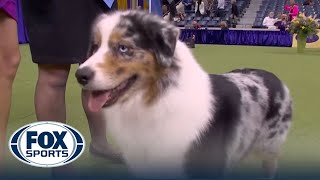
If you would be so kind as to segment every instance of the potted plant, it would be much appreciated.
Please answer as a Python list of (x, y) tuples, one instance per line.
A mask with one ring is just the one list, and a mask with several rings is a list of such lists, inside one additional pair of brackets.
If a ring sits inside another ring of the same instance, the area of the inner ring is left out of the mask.
[(310, 17), (305, 16), (305, 14), (300, 13), (299, 16), (295, 17), (292, 21), (290, 25), (287, 30), (292, 34), (296, 34), (297, 42), (297, 49), (298, 53), (303, 53), (306, 46), (308, 36), (312, 36), (318, 33), (319, 23), (318, 24), (318, 19), (314, 19), (317, 17), (315, 16), (308, 16)]

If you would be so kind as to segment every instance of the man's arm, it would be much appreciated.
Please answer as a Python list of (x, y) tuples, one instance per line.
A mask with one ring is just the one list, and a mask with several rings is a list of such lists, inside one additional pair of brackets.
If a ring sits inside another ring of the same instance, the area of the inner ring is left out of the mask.
[(267, 24), (267, 19), (269, 18), (265, 17), (263, 21), (263, 26), (266, 26)]

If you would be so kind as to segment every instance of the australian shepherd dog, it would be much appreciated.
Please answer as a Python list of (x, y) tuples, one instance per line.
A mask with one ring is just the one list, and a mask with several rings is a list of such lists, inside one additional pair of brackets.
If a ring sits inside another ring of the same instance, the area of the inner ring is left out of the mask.
[(185, 44), (179, 40), (179, 29), (157, 16), (140, 11), (124, 11), (100, 15), (93, 26), (92, 39), (88, 59), (78, 67), (76, 74), (77, 80), (85, 90), (90, 91), (88, 106), (93, 112), (102, 112), (107, 124), (107, 131), (112, 135), (122, 154), (127, 167), (134, 176), (142, 178), (196, 178), (219, 177), (225, 175), (242, 159), (252, 153), (257, 153), (261, 159), (263, 169), (270, 178), (275, 175), (277, 167), (277, 162), (282, 144), (284, 143), (290, 127), (292, 114), (292, 101), (287, 87), (273, 74), (264, 70), (246, 68), (234, 70), (221, 75), (209, 74), (200, 66), (190, 50)]

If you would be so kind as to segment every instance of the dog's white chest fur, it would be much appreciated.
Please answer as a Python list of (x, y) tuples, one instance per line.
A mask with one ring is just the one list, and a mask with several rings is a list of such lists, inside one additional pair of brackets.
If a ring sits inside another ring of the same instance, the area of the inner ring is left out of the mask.
[[(177, 121), (169, 122), (172, 118), (176, 118), (175, 114), (171, 114), (172, 112), (163, 110), (161, 114), (159, 111), (155, 114), (151, 108), (148, 112), (142, 110), (139, 106), (132, 106), (134, 107), (126, 113), (123, 113), (123, 107), (114, 107), (117, 108), (122, 108), (122, 113), (112, 113), (112, 115), (107, 117), (111, 121), (107, 121), (108, 129), (109, 132), (114, 135), (113, 137), (117, 143), (121, 150), (130, 170), (140, 176), (146, 172), (151, 172), (154, 170), (161, 170), (176, 169), (172, 172), (183, 174), (181, 167), (183, 163), (183, 156), (189, 144), (190, 139), (182, 136), (194, 134), (191, 129), (184, 128), (176, 128), (181, 125), (177, 119)], [(176, 132), (177, 129), (181, 129), (181, 132)], [(171, 168), (167, 166), (171, 164)]]
[[(205, 122), (200, 120), (209, 118), (201, 118), (201, 116), (206, 116), (206, 113), (195, 113), (195, 109), (189, 109), (190, 111), (186, 112), (185, 109), (192, 106), (185, 104), (181, 104), (179, 105), (176, 103), (184, 101), (178, 101), (179, 96), (175, 96), (175, 98), (170, 97), (170, 102), (166, 101), (161, 101), (157, 105), (150, 107), (145, 107), (144, 105), (137, 103), (142, 101), (131, 101), (131, 104), (118, 105), (106, 111), (106, 115), (108, 132), (112, 134), (114, 139), (121, 150), (131, 172), (135, 173), (141, 177), (141, 175), (149, 177), (146, 173), (147, 172), (153, 175), (155, 170), (163, 177), (162, 171), (171, 177), (180, 177), (184, 175), (183, 169), (184, 157), (193, 141), (199, 136), (200, 129), (204, 127)], [(173, 174), (167, 174), (171, 172)]]

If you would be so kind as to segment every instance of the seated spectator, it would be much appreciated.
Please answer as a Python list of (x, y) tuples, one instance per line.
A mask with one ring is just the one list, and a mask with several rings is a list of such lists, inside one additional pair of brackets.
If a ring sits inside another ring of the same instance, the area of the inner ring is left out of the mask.
[(196, 41), (195, 36), (193, 33), (187, 40), (186, 45), (190, 48), (195, 48), (195, 39)]
[(206, 15), (208, 16), (212, 16), (214, 7), (214, 0), (205, 0), (204, 4), (205, 6)]
[(196, 16), (203, 16), (205, 14), (205, 10), (204, 3), (202, 0), (197, 0), (195, 6), (195, 10)]
[(221, 31), (222, 30), (229, 30), (227, 23), (225, 21), (221, 21), (220, 24)]
[(167, 14), (169, 11), (169, 2), (167, 0), (163, 0), (162, 3), (162, 10), (164, 14)]
[(200, 24), (196, 21), (192, 21), (192, 25), (193, 29), (200, 29), (201, 28)]
[(218, 0), (217, 9), (217, 17), (222, 17), (220, 18), (225, 17), (224, 11), (225, 9), (225, 0)]
[(231, 3), (232, 3), (232, 7), (231, 12), (232, 12), (231, 17), (231, 23), (233, 28), (236, 28), (237, 23), (239, 15), (239, 12), (238, 7), (236, 3), (236, 0), (232, 0)]
[(292, 21), (294, 18), (298, 16), (299, 12), (299, 7), (296, 3), (295, 0), (290, 0), (288, 5), (287, 3), (285, 6), (285, 10), (289, 12), (288, 21)]
[(183, 12), (179, 12), (176, 14), (176, 18), (175, 16), (173, 20), (176, 22), (183, 21), (185, 18), (185, 14)]
[(277, 24), (278, 29), (281, 31), (285, 31), (288, 26), (287, 21), (287, 15), (286, 14), (282, 14), (280, 20)]
[(186, 16), (184, 7), (179, 6), (177, 9), (176, 7), (177, 11), (175, 18), (174, 16), (174, 21), (177, 22), (184, 20)]
[(280, 11), (277, 15), (276, 19), (279, 21), (280, 21), (283, 14), (282, 14)]
[(184, 10), (187, 11), (191, 11), (192, 9), (193, 4), (193, 0), (183, 0), (182, 3), (184, 6)]
[(303, 3), (303, 5), (307, 6), (308, 5), (314, 5), (314, 4), (313, 0), (305, 0)]
[(170, 16), (169, 17), (171, 21), (175, 19), (173, 18), (176, 17), (177, 12), (176, 5), (174, 0), (167, 0), (168, 4), (169, 2), (169, 6)]
[(275, 23), (277, 22), (277, 19), (274, 18), (274, 12), (270, 12), (269, 15), (270, 16), (265, 17), (263, 21), (263, 26), (267, 27), (269, 29), (276, 29)]
[(163, 15), (167, 13), (168, 11), (168, 7), (166, 5), (162, 5), (162, 9)]

